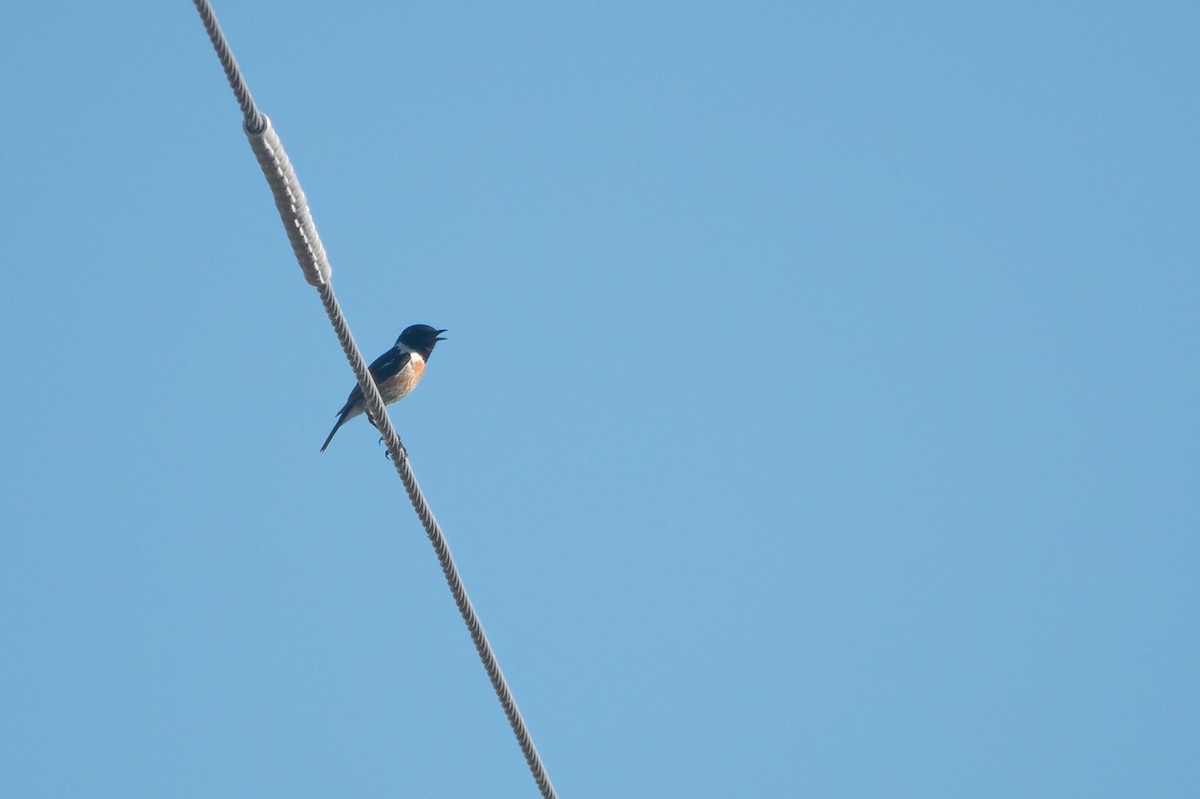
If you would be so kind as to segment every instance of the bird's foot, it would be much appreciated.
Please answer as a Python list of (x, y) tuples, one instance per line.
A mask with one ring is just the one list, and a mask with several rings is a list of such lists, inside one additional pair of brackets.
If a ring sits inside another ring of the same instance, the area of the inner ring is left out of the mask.
[[(389, 461), (393, 460), (392, 454), (389, 448), (388, 450), (385, 450), (385, 456)], [(407, 459), (407, 453), (406, 449), (402, 443), (400, 445), (400, 449), (403, 454)], [(378, 444), (385, 445), (384, 439), (381, 435), (378, 440)]]

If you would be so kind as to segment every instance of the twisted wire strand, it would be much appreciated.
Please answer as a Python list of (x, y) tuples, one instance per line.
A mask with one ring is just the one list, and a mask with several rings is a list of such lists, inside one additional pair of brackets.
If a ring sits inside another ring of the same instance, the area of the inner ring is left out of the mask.
[(523, 718), (509, 687), (456, 566), (446, 538), (418, 484), (405, 450), (384, 408), (384, 404), (352, 337), (331, 285), (327, 283), (316, 287), (331, 323), (361, 386), (370, 385), (370, 390), (364, 389), (367, 416), (380, 432), (397, 473), (433, 547), (452, 595), (532, 774), (544, 799), (556, 799), (557, 795)]
[(194, 4), (199, 14), (226, 75), (228, 81), (242, 112), (245, 130), (250, 133), (260, 133), (265, 127), (263, 116), (258, 110), (208, 0), (194, 0)]
[(463, 583), (445, 537), (418, 484), (401, 441), (386, 412), (382, 398), (348, 326), (329, 280), (331, 271), (300, 185), (280, 142), (266, 118), (256, 106), (208, 1), (193, 0), (243, 113), (244, 126), (251, 145), (275, 196), (277, 207), (307, 281), (317, 289), (326, 313), (364, 395), (366, 414), (382, 435), (395, 470), (431, 543), (453, 597), (543, 799), (557, 799), (557, 795)]

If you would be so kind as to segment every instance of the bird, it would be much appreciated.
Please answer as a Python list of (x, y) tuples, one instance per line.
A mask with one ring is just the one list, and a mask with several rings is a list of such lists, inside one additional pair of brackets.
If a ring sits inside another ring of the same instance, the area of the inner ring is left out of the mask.
[[(437, 342), (445, 340), (440, 334), (448, 331), (423, 324), (415, 324), (403, 329), (394, 346), (370, 364), (369, 370), (379, 390), (385, 405), (401, 400), (415, 388), (424, 373), (426, 365)], [(365, 412), (365, 402), (363, 392), (356, 384), (338, 414), (337, 421), (321, 448), (321, 452), (325, 451), (338, 429), (351, 419)]]

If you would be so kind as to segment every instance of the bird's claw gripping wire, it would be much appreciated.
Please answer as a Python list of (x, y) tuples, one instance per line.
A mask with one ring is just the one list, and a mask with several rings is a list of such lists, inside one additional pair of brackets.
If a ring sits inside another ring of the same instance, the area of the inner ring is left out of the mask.
[[(388, 460), (392, 462), (393, 458), (390, 449), (385, 451), (385, 455)], [(407, 452), (405, 447), (402, 442), (400, 445), (400, 450), (407, 459)], [(384, 437), (380, 436), (378, 440), (378, 445), (385, 445)]]

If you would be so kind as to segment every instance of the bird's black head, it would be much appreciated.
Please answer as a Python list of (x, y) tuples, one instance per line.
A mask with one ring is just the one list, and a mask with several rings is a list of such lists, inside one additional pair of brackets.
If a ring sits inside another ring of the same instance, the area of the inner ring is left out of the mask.
[(447, 331), (443, 329), (436, 329), (431, 326), (423, 324), (418, 324), (407, 327), (400, 335), (397, 342), (421, 354), (424, 359), (428, 360), (437, 342), (445, 340), (439, 335)]

